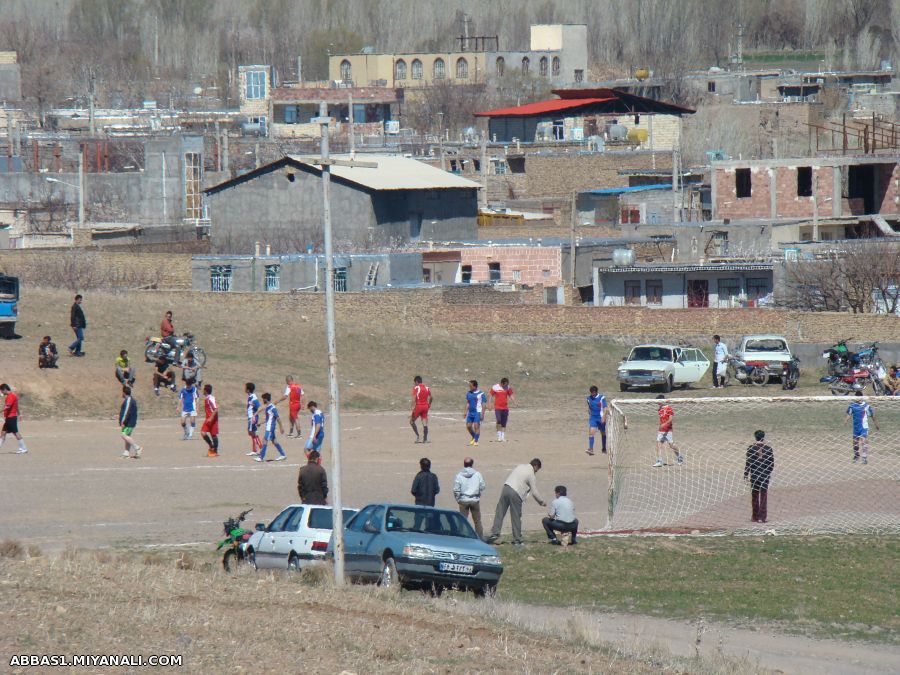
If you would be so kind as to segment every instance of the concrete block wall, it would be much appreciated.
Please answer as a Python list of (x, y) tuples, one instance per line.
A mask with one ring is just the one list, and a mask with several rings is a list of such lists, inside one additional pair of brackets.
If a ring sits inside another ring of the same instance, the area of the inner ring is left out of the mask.
[(628, 186), (628, 177), (618, 173), (624, 169), (671, 169), (672, 156), (670, 152), (625, 151), (620, 152), (586, 153), (561, 153), (549, 155), (530, 154), (526, 158), (527, 194), (531, 197), (558, 197), (570, 199), (574, 190), (581, 190)]

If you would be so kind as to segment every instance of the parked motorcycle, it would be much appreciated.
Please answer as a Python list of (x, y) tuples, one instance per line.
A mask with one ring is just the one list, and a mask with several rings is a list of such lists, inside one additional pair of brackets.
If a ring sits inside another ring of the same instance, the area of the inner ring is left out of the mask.
[(729, 384), (732, 379), (736, 380), (744, 384), (751, 383), (757, 386), (765, 385), (768, 381), (769, 375), (765, 362), (759, 361), (750, 361), (746, 362), (730, 354), (727, 358), (727, 364), (725, 374), (725, 385)]
[(161, 354), (165, 355), (169, 363), (175, 365), (180, 365), (190, 352), (199, 366), (205, 366), (207, 358), (206, 351), (194, 343), (194, 336), (190, 333), (186, 333), (168, 342), (159, 337), (147, 337), (145, 345), (145, 358), (147, 362), (155, 362)]
[(234, 568), (236, 562), (245, 562), (252, 564), (252, 560), (245, 554), (244, 545), (251, 537), (252, 531), (243, 528), (240, 524), (253, 509), (248, 509), (235, 518), (230, 518), (223, 523), (223, 528), (227, 538), (218, 543), (217, 550), (227, 547), (223, 556), (223, 567), (226, 572), (231, 572)]
[(822, 357), (827, 359), (828, 376), (832, 376), (844, 374), (848, 372), (853, 364), (854, 357), (857, 356), (846, 346), (849, 338), (840, 341), (823, 351)]
[(827, 385), (833, 395), (846, 395), (862, 391), (871, 386), (875, 395), (884, 395), (884, 386), (877, 367), (873, 364), (855, 366), (847, 373), (823, 377), (821, 381)]
[(791, 390), (795, 389), (799, 381), (800, 373), (799, 358), (795, 356), (789, 361), (782, 363), (782, 369), (781, 378), (783, 390)]

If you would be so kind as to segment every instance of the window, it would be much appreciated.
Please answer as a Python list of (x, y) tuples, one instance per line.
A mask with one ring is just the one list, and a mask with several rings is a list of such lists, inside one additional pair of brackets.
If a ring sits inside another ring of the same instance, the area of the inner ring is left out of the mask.
[(737, 306), (738, 299), (740, 295), (740, 280), (736, 278), (723, 278), (718, 280), (718, 306), (724, 308), (733, 307)]
[(557, 78), (560, 74), (561, 66), (560, 60), (558, 56), (554, 56), (552, 60), (552, 75)]
[(423, 67), (422, 62), (418, 59), (414, 59), (411, 64), (411, 78), (414, 80), (421, 80), (423, 77)]
[(432, 279), (432, 270), (429, 268), (423, 268), (422, 278), (424, 283), (431, 283)]
[(305, 509), (301, 508), (296, 508), (284, 526), (282, 531), (289, 532), (296, 532), (299, 528), (301, 519), (305, 512)]
[(260, 100), (266, 98), (266, 75), (265, 71), (247, 71), (245, 76), (246, 78), (246, 100)]
[(527, 56), (522, 58), (521, 65), (521, 70), (523, 74), (529, 73), (530, 69), (530, 60)]
[(184, 157), (185, 165), (184, 182), (185, 204), (185, 217), (192, 219), (200, 219), (202, 214), (200, 190), (201, 186), (201, 173), (202, 165), (199, 153), (185, 153)]
[(231, 290), (232, 266), (228, 265), (218, 265), (210, 267), (210, 280), (211, 284), (210, 289), (214, 292), (227, 292)]
[(461, 268), (461, 283), (471, 283), (472, 277), (472, 265), (463, 265)]
[(626, 280), (624, 283), (624, 301), (626, 305), (641, 305), (641, 280)]
[(715, 93), (716, 91), (716, 82), (714, 81), (708, 81), (707, 84), (707, 91), (710, 93)]
[(811, 197), (813, 193), (812, 190), (812, 167), (797, 167), (797, 196), (804, 197)]
[(265, 291), (276, 291), (280, 290), (280, 265), (265, 265)]
[(456, 79), (463, 80), (468, 79), (468, 61), (464, 58), (460, 57), (456, 63)]
[(648, 305), (662, 305), (663, 283), (661, 279), (649, 279), (645, 281), (646, 291), (646, 301)]
[(405, 60), (399, 59), (395, 64), (395, 80), (406, 80), (407, 76), (407, 66)]
[(539, 71), (540, 75), (546, 77), (548, 73), (548, 60), (546, 56), (540, 58), (539, 63)]
[(489, 280), (492, 282), (497, 282), (501, 281), (501, 263), (493, 262), (488, 264), (489, 276)]
[(707, 247), (706, 253), (709, 255), (718, 256), (725, 256), (728, 252), (728, 233), (724, 231), (718, 231), (711, 234)]
[(736, 194), (737, 198), (749, 198), (752, 194), (752, 189), (751, 172), (749, 168), (745, 168), (741, 169), (736, 169), (735, 176)]
[(347, 523), (347, 529), (357, 532), (362, 532), (364, 524), (368, 521), (369, 517), (376, 507), (373, 505), (369, 505), (361, 510), (353, 517), (352, 521)]
[[(307, 522), (307, 526), (312, 529), (329, 530), (333, 530), (333, 514), (331, 509), (317, 508), (309, 509), (309, 516)], [(347, 524), (354, 515), (354, 511), (347, 509), (343, 509), (343, 522)]]
[(352, 81), (352, 68), (351, 63), (345, 59), (340, 62), (340, 72), (341, 80), (347, 82)]
[(558, 120), (554, 120), (552, 129), (553, 135), (554, 140), (560, 141), (565, 140), (565, 119), (560, 119)]
[(496, 75), (503, 78), (505, 70), (505, 60), (503, 56), (497, 57), (495, 66), (496, 68)]
[(347, 292), (347, 267), (339, 267), (334, 269), (333, 284), (333, 288), (335, 292)]
[(517, 283), (521, 281), (521, 270), (512, 270), (512, 280)]
[(508, 169), (507, 163), (501, 158), (496, 158), (491, 160), (494, 165), (494, 175), (503, 175), (507, 173)]
[(746, 281), (747, 294), (748, 300), (753, 300), (755, 301), (769, 294), (769, 281), (765, 278), (748, 278)]
[(283, 531), (288, 520), (295, 512), (300, 507), (294, 507), (292, 508), (288, 508), (281, 512), (269, 525), (266, 530), (268, 532), (278, 533)]
[(285, 106), (283, 110), (284, 110), (284, 124), (297, 124), (299, 121), (299, 113), (298, 106)]
[(433, 80), (439, 80), (444, 79), (445, 75), (445, 62), (440, 57), (434, 61), (433, 68)]
[(583, 81), (584, 77), (584, 71), (580, 69), (576, 69), (574, 72), (574, 79), (576, 83), (580, 83)]

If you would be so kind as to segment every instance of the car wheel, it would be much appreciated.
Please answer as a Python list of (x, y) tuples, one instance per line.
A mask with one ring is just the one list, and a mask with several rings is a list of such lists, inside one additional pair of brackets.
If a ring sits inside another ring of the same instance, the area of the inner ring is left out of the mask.
[(295, 553), (291, 553), (288, 559), (287, 567), (289, 571), (295, 572), (299, 572), (301, 568), (299, 561), (299, 557)]
[(623, 383), (620, 383), (619, 385), (621, 393), (622, 392), (627, 392), (629, 389), (628, 385)]
[(392, 557), (388, 557), (383, 561), (382, 571), (378, 581), (378, 586), (393, 592), (399, 591), (400, 587), (400, 581), (395, 562)]
[(496, 584), (486, 584), (480, 587), (479, 587), (474, 590), (475, 596), (481, 598), (493, 598), (496, 596), (497, 586)]
[(662, 386), (663, 393), (670, 393), (672, 390), (674, 385), (673, 382), (673, 377), (669, 375)]

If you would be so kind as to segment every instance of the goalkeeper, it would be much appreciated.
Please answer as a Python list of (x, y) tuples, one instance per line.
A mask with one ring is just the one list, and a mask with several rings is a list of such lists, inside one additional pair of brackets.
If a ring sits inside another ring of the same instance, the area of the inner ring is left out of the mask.
[(657, 456), (656, 462), (652, 465), (654, 468), (667, 466), (663, 459), (665, 445), (667, 445), (674, 451), (677, 465), (682, 465), (684, 461), (684, 456), (674, 443), (673, 436), (673, 421), (675, 413), (672, 407), (665, 402), (665, 396), (661, 394), (655, 398), (659, 399), (658, 407), (659, 425), (656, 444)]

